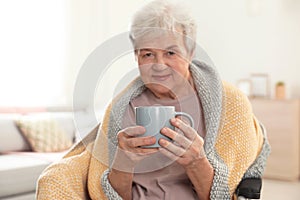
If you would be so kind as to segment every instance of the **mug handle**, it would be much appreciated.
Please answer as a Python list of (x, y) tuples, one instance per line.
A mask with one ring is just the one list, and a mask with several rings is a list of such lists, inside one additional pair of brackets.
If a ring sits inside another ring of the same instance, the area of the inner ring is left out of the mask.
[(183, 116), (187, 118), (189, 120), (190, 124), (191, 127), (194, 128), (194, 121), (192, 117), (190, 117), (192, 116), (188, 114), (183, 112), (175, 112), (175, 117), (178, 116)]

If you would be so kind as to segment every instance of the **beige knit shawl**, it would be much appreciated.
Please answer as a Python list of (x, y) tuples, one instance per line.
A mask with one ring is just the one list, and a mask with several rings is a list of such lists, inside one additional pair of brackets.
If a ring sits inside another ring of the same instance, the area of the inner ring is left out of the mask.
[[(266, 159), (269, 153), (270, 148), (266, 138), (265, 133), (259, 123), (253, 115), (251, 106), (247, 98), (239, 91), (231, 85), (220, 81), (214, 69), (211, 68), (203, 63), (195, 61), (190, 68), (199, 97), (202, 103), (207, 132), (205, 140), (205, 151), (208, 159), (214, 169), (214, 179), (210, 197), (217, 200), (226, 199), (232, 199), (234, 191), (241, 180), (246, 177), (261, 177), (265, 166)], [(46, 169), (40, 177), (37, 190), (37, 199), (70, 199), (74, 200), (78, 199), (115, 199), (110, 194), (109, 185), (101, 185), (101, 178), (104, 172), (108, 169), (114, 154), (117, 143), (116, 136), (121, 127), (122, 118), (129, 101), (141, 93), (145, 88), (140, 78), (137, 78), (109, 105), (101, 125), (94, 128), (84, 139), (74, 146), (64, 158), (58, 162), (53, 164)]]

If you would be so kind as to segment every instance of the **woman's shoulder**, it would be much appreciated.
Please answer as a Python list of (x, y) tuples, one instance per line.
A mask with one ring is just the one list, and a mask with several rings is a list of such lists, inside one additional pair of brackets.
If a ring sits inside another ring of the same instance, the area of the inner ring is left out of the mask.
[(228, 82), (224, 81), (222, 81), (223, 87), (223, 98), (228, 106), (230, 103), (230, 105), (247, 107), (251, 108), (251, 104), (247, 96), (240, 90), (234, 85)]

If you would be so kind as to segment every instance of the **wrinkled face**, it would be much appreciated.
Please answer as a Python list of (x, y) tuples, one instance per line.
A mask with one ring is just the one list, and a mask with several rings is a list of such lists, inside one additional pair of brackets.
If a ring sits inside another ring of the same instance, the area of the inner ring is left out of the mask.
[(164, 98), (180, 96), (186, 91), (186, 87), (191, 78), (189, 70), (189, 66), (191, 59), (191, 55), (188, 53), (184, 44), (184, 37), (180, 35), (181, 36), (176, 36), (170, 33), (162, 36), (150, 39), (147, 41), (143, 41), (142, 43), (136, 51), (136, 55), (139, 67), (140, 73), (142, 79), (146, 85), (157, 97)]

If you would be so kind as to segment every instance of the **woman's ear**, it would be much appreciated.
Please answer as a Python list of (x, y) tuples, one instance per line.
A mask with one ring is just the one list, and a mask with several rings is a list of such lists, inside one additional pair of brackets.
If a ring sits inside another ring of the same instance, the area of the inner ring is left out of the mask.
[(190, 62), (192, 62), (193, 58), (194, 58), (195, 52), (194, 50), (190, 50), (192, 51), (188, 51), (186, 57), (186, 59)]

